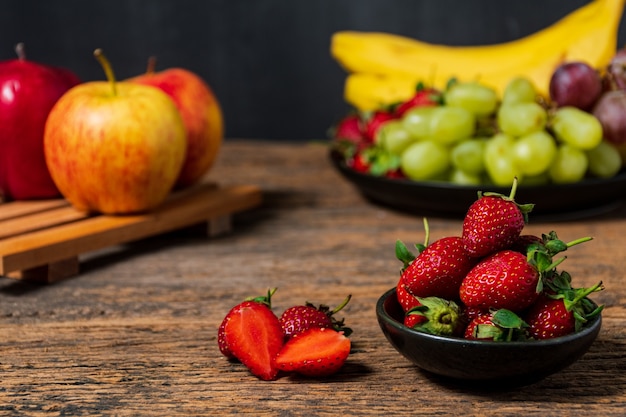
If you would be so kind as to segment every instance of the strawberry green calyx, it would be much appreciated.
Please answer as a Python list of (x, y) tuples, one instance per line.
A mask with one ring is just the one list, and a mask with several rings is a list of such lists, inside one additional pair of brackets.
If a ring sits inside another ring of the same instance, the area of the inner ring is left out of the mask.
[(271, 304), (271, 298), (273, 295), (277, 290), (277, 288), (270, 288), (272, 289), (268, 289), (268, 291), (266, 295), (246, 298), (244, 301), (253, 301), (259, 303), (264, 304), (271, 309), (272, 305)]
[(353, 331), (351, 328), (345, 326), (345, 320), (342, 318), (340, 321), (333, 316), (340, 311), (348, 304), (351, 299), (352, 295), (350, 293), (339, 305), (332, 310), (330, 310), (330, 307), (324, 304), (320, 304), (317, 308), (313, 303), (307, 302), (304, 305), (309, 306), (316, 308), (321, 312), (327, 315), (330, 319), (332, 323), (332, 327), (334, 330), (343, 332), (346, 337), (350, 336)]
[(562, 257), (556, 260), (553, 259), (554, 256), (564, 251), (573, 246), (592, 240), (592, 237), (584, 237), (566, 243), (558, 238), (556, 232), (552, 231), (548, 234), (542, 234), (542, 244), (533, 244), (528, 247), (527, 252), (527, 261), (536, 268), (542, 276), (541, 283), (545, 285), (554, 280), (559, 280), (561, 284), (558, 289), (564, 289), (563, 283), (563, 279), (570, 279), (567, 275), (559, 276), (555, 271), (556, 267), (564, 261), (567, 257)]
[[(406, 246), (402, 241), (398, 240), (396, 241), (395, 250), (396, 258), (403, 263), (403, 267), (401, 269), (402, 273), (413, 261), (416, 257)], [(429, 227), (428, 223), (427, 218), (423, 219), (425, 231), (425, 239), (423, 244), (416, 243), (415, 246), (418, 252), (418, 255), (425, 250), (429, 243)]]
[(458, 335), (462, 327), (462, 314), (460, 308), (455, 302), (436, 297), (428, 297), (418, 298), (420, 305), (407, 312), (407, 315), (414, 314), (424, 316), (427, 320), (416, 325), (413, 329), (437, 335), (451, 336)]
[(602, 305), (596, 306), (587, 298), (591, 293), (604, 290), (603, 282), (601, 281), (591, 287), (587, 288), (579, 288), (562, 290), (553, 295), (549, 295), (550, 298), (557, 299), (562, 299), (565, 307), (567, 311), (571, 311), (575, 319), (575, 331), (577, 332), (581, 330), (584, 325), (589, 320), (599, 315), (605, 306)]
[(515, 177), (513, 181), (512, 187), (509, 195), (507, 196), (499, 193), (491, 192), (486, 192), (478, 191), (478, 197), (479, 199), (484, 196), (488, 196), (499, 197), (506, 201), (514, 202), (519, 209), (524, 219), (524, 223), (528, 224), (528, 217), (529, 213), (533, 210), (534, 204), (530, 203), (524, 204), (520, 204), (515, 201), (515, 197), (517, 189), (518, 183), (517, 177)]
[(526, 339), (523, 329), (529, 325), (515, 313), (507, 309), (500, 309), (495, 311), (491, 315), (491, 325), (487, 324), (478, 324), (476, 331), (476, 337), (480, 339), (487, 339), (491, 338), (494, 341), (517, 341)]

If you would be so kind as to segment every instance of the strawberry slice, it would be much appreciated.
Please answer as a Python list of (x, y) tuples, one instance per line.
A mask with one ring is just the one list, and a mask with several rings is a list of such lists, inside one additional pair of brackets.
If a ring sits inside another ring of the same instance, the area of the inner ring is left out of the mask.
[(224, 325), (224, 339), (229, 350), (237, 359), (247, 367), (252, 374), (263, 380), (275, 380), (280, 370), (274, 366), (273, 359), (281, 349), (283, 345), (284, 335), (278, 318), (266, 304), (250, 301), (239, 304), (229, 312), (228, 319)]
[(350, 352), (351, 342), (341, 331), (336, 331), (330, 328), (312, 328), (289, 339), (275, 358), (275, 366), (282, 371), (295, 372), (305, 376), (316, 377), (324, 377), (336, 373), (344, 364)]

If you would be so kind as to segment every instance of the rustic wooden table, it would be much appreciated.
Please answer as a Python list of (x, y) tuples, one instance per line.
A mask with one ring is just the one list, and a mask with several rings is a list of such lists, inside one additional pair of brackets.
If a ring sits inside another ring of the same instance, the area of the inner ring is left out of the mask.
[[(394, 240), (423, 242), (422, 218), (367, 203), (329, 164), (325, 147), (318, 144), (232, 141), (226, 143), (210, 178), (222, 184), (257, 184), (263, 191), (263, 205), (235, 216), (231, 234), (209, 239), (187, 231), (166, 234), (81, 256), (81, 273), (73, 278), (45, 285), (0, 278), (0, 415), (90, 415), (214, 415), (247, 414), (257, 416), (322, 415), (426, 415), (623, 416), (626, 412), (626, 337), (625, 317), (626, 291), (623, 263), (626, 256), (626, 210), (622, 209), (591, 219), (548, 224), (531, 222), (525, 230), (533, 234), (556, 230), (564, 241), (590, 235), (595, 240), (571, 250), (566, 268), (581, 286), (603, 280), (607, 288), (593, 299), (606, 305), (602, 331), (588, 353), (572, 366), (538, 383), (513, 390), (492, 391), (436, 380), (413, 367), (388, 344), (377, 324), (374, 308), (377, 298), (396, 283), (400, 263), (394, 257)], [(342, 314), (353, 329), (353, 351), (341, 373), (325, 381), (286, 377), (270, 382), (259, 381), (240, 365), (222, 358), (216, 344), (217, 327), (229, 308), (247, 296), (263, 293), (270, 287), (278, 287), (273, 303), (276, 311), (306, 301), (335, 305), (352, 293), (352, 301)], [(460, 233), (461, 220), (430, 217), (431, 239)]]

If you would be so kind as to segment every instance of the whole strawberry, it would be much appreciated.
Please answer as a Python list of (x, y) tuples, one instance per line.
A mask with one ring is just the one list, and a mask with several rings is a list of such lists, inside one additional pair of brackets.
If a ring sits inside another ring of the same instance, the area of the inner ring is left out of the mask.
[(342, 330), (347, 337), (353, 332), (348, 328), (344, 326), (344, 320), (339, 320), (335, 319), (334, 315), (344, 308), (350, 301), (352, 295), (348, 295), (341, 304), (332, 310), (326, 305), (322, 304), (318, 306), (308, 302), (303, 305), (299, 305), (288, 308), (281, 314), (279, 321), (286, 338), (288, 339), (294, 336), (312, 328), (332, 328), (338, 331)]
[(416, 107), (433, 106), (441, 105), (443, 98), (441, 92), (435, 89), (426, 87), (421, 83), (419, 83), (413, 96), (408, 100), (399, 104), (395, 109), (395, 114), (401, 117), (409, 110)]
[(386, 110), (378, 110), (364, 117), (364, 125), (363, 132), (366, 143), (374, 143), (376, 135), (379, 129), (385, 122), (395, 119), (397, 116), (390, 111)]
[(528, 262), (526, 256), (513, 250), (503, 250), (481, 260), (465, 277), (462, 281), (459, 292), (461, 301), (468, 307), (483, 309), (506, 309), (516, 312), (520, 312), (532, 304), (537, 298), (542, 289), (540, 277), (540, 273), (536, 267)]
[(403, 323), (408, 327), (428, 333), (437, 335), (452, 336), (459, 336), (463, 334), (464, 324), (461, 309), (454, 301), (450, 301), (439, 297), (427, 297), (423, 298), (419, 298), (420, 305), (407, 312)]
[(601, 282), (590, 288), (585, 288), (565, 290), (553, 295), (544, 294), (530, 307), (524, 317), (529, 326), (529, 334), (536, 339), (548, 339), (562, 336), (579, 331), (586, 322), (600, 313), (604, 306), (595, 307), (586, 297), (591, 293), (603, 289)]
[(508, 249), (514, 250), (519, 252), (523, 254), (527, 254), (529, 249), (533, 245), (542, 245), (543, 242), (541, 237), (529, 234), (523, 234), (518, 237)]
[(343, 140), (352, 142), (360, 146), (364, 142), (364, 138), (362, 130), (362, 122), (361, 117), (357, 114), (350, 114), (341, 119), (337, 125), (332, 128), (330, 134), (333, 139), (339, 141), (343, 141)]
[(525, 329), (528, 325), (516, 314), (506, 309), (501, 309), (493, 311), (480, 313), (473, 318), (465, 329), (464, 338), (468, 339), (477, 340), (508, 341), (527, 340)]
[(399, 303), (405, 313), (414, 308), (420, 305), (418, 298), (412, 294), (408, 292), (401, 278), (397, 283), (396, 290), (396, 296)]
[(415, 258), (403, 271), (401, 277), (402, 282), (408, 292), (416, 297), (438, 297), (451, 300), (458, 298), (460, 284), (466, 275), (476, 263), (476, 259), (469, 256), (463, 249), (462, 238), (455, 236), (442, 238), (430, 244), (421, 252)]
[(518, 183), (515, 179), (510, 195), (506, 196), (496, 193), (479, 193), (479, 197), (469, 208), (465, 216), (462, 227), (462, 235), (463, 247), (468, 254), (473, 257), (483, 257), (509, 247), (516, 242), (528, 220), (528, 214), (532, 209), (534, 205), (530, 204), (522, 205), (517, 204), (514, 199)]

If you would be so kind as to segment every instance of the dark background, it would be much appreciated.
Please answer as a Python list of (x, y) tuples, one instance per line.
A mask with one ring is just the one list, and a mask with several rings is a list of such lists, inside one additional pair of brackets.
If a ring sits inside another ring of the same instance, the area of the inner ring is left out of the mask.
[[(413, 37), (430, 42), (457, 45), (497, 43), (521, 37), (547, 26), (588, 1), (582, 0), (536, 0), (514, 1), (488, 0), (128, 0), (0, 0), (0, 60), (13, 59), (15, 43), (24, 42), (29, 60), (69, 67), (85, 81), (105, 79), (102, 70), (92, 54), (94, 48), (102, 48), (112, 63), (119, 80), (144, 72), (148, 56), (157, 55), (159, 69), (177, 66), (192, 70), (204, 78), (214, 90), (224, 109), (227, 138), (244, 138), (309, 140), (326, 138), (327, 128), (349, 110), (342, 98), (345, 73), (329, 55), (330, 35), (340, 30), (384, 31)], [(626, 44), (626, 25), (622, 24), (619, 39), (620, 45)]]

